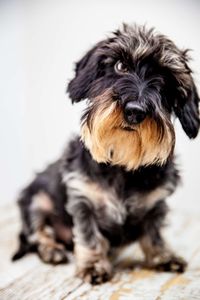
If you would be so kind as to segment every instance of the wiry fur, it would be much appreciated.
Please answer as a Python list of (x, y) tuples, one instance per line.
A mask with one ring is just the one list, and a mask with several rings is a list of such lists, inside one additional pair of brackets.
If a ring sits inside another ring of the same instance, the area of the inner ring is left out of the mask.
[[(110, 37), (94, 46), (76, 65), (75, 76), (69, 83), (68, 91), (73, 103), (88, 99), (88, 107), (82, 118), (81, 137), (77, 137), (69, 143), (61, 158), (36, 176), (20, 195), (19, 202), (23, 224), (22, 232), (20, 234), (20, 247), (13, 259), (16, 259), (31, 251), (37, 251), (43, 262), (59, 263), (67, 260), (67, 252), (73, 249), (76, 258), (77, 274), (85, 280), (94, 283), (100, 283), (111, 277), (112, 269), (108, 256), (111, 249), (134, 242), (138, 240), (145, 255), (147, 266), (169, 271), (184, 271), (186, 264), (184, 260), (173, 253), (167, 246), (162, 237), (161, 232), (168, 209), (165, 198), (172, 194), (179, 182), (179, 173), (174, 162), (175, 133), (171, 118), (176, 115), (189, 138), (196, 138), (200, 124), (198, 107), (199, 99), (188, 63), (187, 51), (178, 49), (173, 42), (166, 37), (144, 27), (125, 25)], [(131, 103), (131, 107), (136, 107), (143, 115), (141, 120), (134, 123), (127, 116), (127, 105)], [(118, 61), (124, 67), (117, 70)]]
[[(132, 127), (132, 130), (127, 130), (122, 111), (117, 101), (113, 102), (111, 92), (107, 89), (103, 94), (93, 99), (91, 106), (88, 111), (84, 116), (81, 135), (86, 146), (90, 151), (93, 158), (98, 162), (110, 163), (113, 165), (119, 165), (123, 166), (128, 170), (136, 169), (140, 166), (146, 165), (154, 163), (161, 164), (165, 163), (173, 149), (174, 145), (174, 130), (169, 118), (161, 114), (159, 121), (159, 125), (153, 118), (148, 118), (138, 126)], [(163, 123), (161, 127), (161, 119)]]

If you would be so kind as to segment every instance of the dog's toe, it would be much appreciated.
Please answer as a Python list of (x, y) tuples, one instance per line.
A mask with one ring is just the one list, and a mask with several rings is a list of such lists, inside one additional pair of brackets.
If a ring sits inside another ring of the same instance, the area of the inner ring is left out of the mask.
[(67, 255), (66, 251), (63, 246), (59, 244), (53, 245), (40, 244), (38, 247), (38, 252), (40, 257), (45, 263), (58, 264), (67, 262)]
[(107, 281), (111, 278), (111, 266), (109, 262), (107, 261), (99, 261), (95, 263), (92, 266), (84, 268), (77, 270), (77, 276), (78, 276), (84, 280), (84, 281), (95, 285), (95, 284), (99, 284), (103, 283)]
[(175, 256), (170, 256), (172, 257), (165, 258), (160, 261), (160, 262), (155, 265), (155, 268), (160, 271), (175, 272), (181, 273), (184, 272), (187, 266), (187, 264), (185, 260), (181, 257)]

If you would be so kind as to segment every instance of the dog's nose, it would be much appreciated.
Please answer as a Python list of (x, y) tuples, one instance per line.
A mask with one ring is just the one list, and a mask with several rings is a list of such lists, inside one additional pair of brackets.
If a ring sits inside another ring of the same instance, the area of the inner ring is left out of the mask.
[(135, 125), (140, 123), (144, 120), (146, 116), (146, 112), (139, 106), (133, 102), (127, 102), (124, 108), (124, 113), (126, 121), (131, 125)]

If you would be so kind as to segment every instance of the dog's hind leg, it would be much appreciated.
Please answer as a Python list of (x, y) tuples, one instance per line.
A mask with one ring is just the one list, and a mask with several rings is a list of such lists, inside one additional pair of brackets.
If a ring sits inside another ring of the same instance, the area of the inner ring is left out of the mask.
[(15, 260), (21, 257), (27, 253), (33, 250), (37, 251), (39, 256), (43, 261), (47, 263), (51, 263), (55, 264), (65, 262), (67, 258), (66, 250), (64, 244), (57, 242), (56, 236), (56, 232), (52, 223), (51, 220), (55, 218), (54, 202), (52, 198), (47, 192), (40, 189), (37, 191), (33, 188), (34, 182), (25, 189), (22, 193), (20, 198), (18, 202), (19, 204), (22, 220), (22, 231), (20, 234), (20, 246), (18, 252), (14, 255), (13, 260)]

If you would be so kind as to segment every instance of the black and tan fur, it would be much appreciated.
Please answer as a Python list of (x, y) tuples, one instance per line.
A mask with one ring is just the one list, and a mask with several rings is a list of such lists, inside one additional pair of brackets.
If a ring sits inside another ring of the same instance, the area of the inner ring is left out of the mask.
[[(98, 283), (109, 279), (112, 273), (112, 268), (108, 255), (111, 249), (138, 241), (145, 255), (148, 266), (163, 270), (183, 272), (186, 265), (185, 261), (168, 248), (160, 233), (168, 210), (165, 199), (174, 192), (179, 182), (179, 173), (175, 165), (174, 158), (175, 134), (172, 119), (176, 115), (189, 138), (196, 138), (200, 123), (198, 105), (199, 99), (188, 64), (189, 59), (186, 51), (179, 50), (173, 42), (166, 37), (144, 27), (124, 25), (121, 30), (116, 31), (112, 36), (97, 44), (76, 64), (75, 77), (69, 82), (68, 91), (73, 103), (87, 99), (88, 107), (82, 118), (81, 136), (73, 139), (67, 146), (61, 158), (37, 176), (21, 193), (19, 203), (23, 225), (20, 237), (20, 247), (13, 259), (19, 258), (29, 251), (36, 251), (44, 262), (59, 263), (67, 260), (67, 252), (73, 250), (75, 255), (78, 275), (89, 282)], [(131, 108), (131, 115), (127, 108)]]

